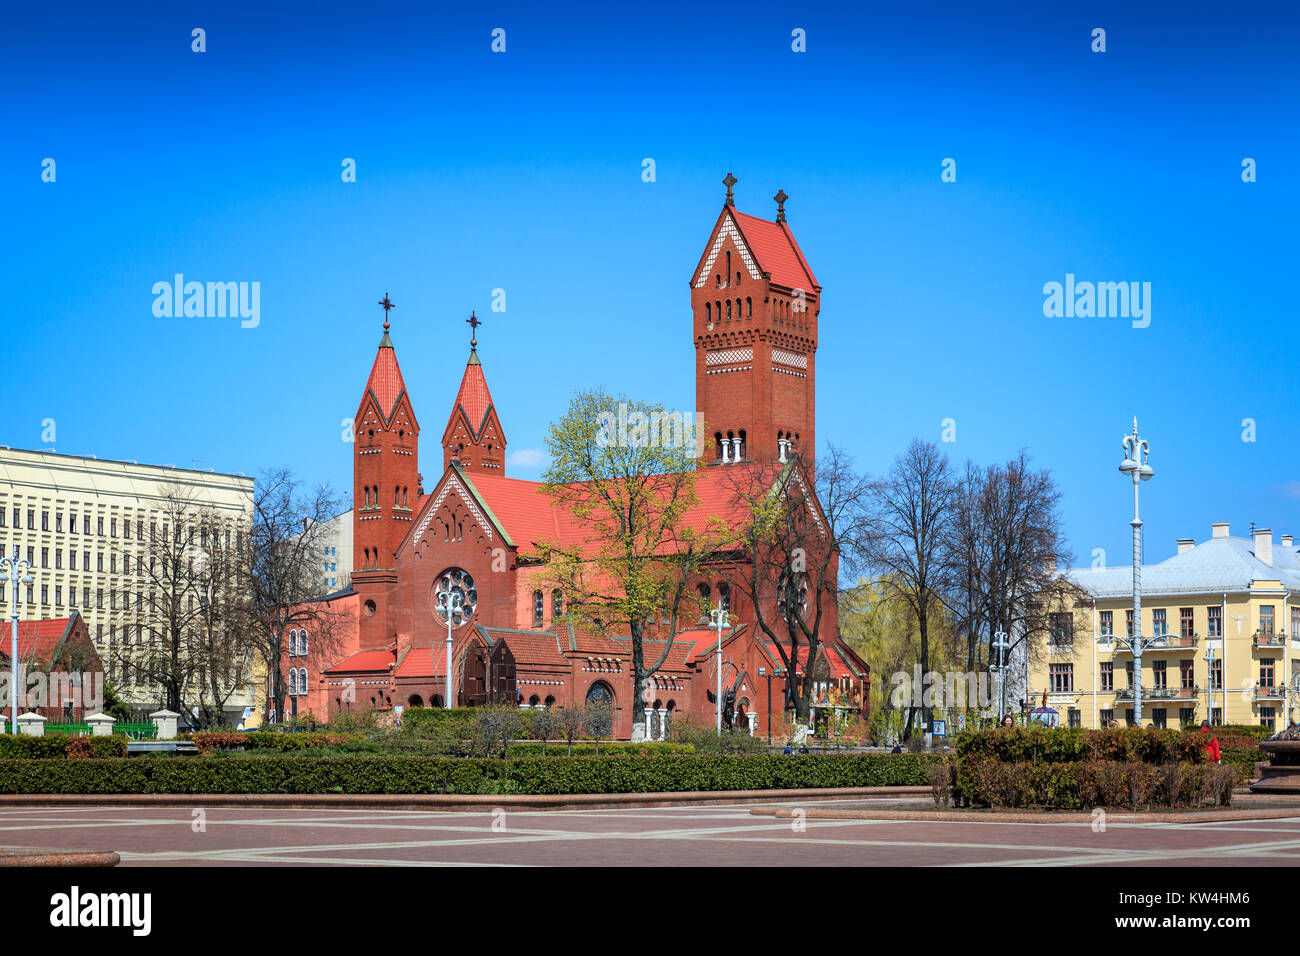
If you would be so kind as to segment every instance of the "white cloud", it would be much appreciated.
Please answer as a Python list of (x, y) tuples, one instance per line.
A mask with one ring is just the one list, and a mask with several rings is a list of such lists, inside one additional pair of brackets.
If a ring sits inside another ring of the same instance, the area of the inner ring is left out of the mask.
[(542, 466), (546, 461), (546, 452), (541, 449), (519, 449), (509, 453), (506, 461), (507, 467), (514, 467), (533, 468)]

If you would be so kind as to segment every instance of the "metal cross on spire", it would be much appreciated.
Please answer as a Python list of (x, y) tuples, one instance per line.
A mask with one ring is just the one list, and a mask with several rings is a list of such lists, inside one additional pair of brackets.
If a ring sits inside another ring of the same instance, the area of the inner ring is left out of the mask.
[(777, 193), (773, 198), (776, 202), (778, 207), (776, 221), (781, 222), (787, 221), (784, 209), (784, 204), (789, 198), (780, 188)]
[(386, 333), (389, 329), (388, 313), (390, 309), (395, 308), (395, 304), (390, 301), (388, 292), (386, 290), (384, 298), (377, 303), (384, 309), (385, 316), (383, 329)]
[(734, 198), (733, 187), (739, 181), (729, 170), (722, 182), (727, 189), (726, 198), (726, 205), (734, 206)]
[(476, 352), (476, 331), (478, 326), (483, 324), (482, 320), (478, 320), (474, 311), (472, 309), (471, 316), (466, 321), (471, 327), (471, 350)]

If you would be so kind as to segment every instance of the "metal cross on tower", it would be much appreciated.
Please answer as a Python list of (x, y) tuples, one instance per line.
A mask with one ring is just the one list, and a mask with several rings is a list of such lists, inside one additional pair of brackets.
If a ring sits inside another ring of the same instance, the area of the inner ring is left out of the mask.
[(726, 205), (734, 206), (734, 198), (733, 187), (739, 181), (729, 170), (722, 182), (727, 189), (726, 198)]
[(478, 320), (474, 311), (472, 309), (471, 316), (466, 321), (471, 327), (471, 347), (472, 351), (476, 351), (476, 331), (478, 326), (483, 324), (482, 320)]
[(776, 201), (778, 208), (776, 221), (781, 222), (787, 221), (784, 209), (784, 203), (790, 198), (782, 190), (778, 190), (777, 194), (772, 198)]
[(389, 331), (388, 312), (396, 306), (390, 301), (388, 292), (386, 291), (384, 298), (377, 303), (384, 309), (385, 318), (384, 319), (384, 330)]

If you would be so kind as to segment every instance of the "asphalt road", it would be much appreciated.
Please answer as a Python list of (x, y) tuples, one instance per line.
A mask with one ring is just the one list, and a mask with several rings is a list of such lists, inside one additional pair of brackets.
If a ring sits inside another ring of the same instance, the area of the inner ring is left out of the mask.
[[(1020, 824), (983, 821), (793, 820), (751, 815), (744, 804), (731, 806), (555, 811), (463, 812), (161, 807), (11, 808), (0, 811), (0, 846), (60, 850), (109, 850), (119, 852), (123, 866), (349, 866), (485, 866), (696, 866), (869, 865), (962, 866), (1013, 865), (1190, 867), (1300, 864), (1300, 810), (1295, 818), (1186, 824), (1109, 825), (1100, 833), (1087, 824)], [(844, 801), (860, 808), (864, 800)]]

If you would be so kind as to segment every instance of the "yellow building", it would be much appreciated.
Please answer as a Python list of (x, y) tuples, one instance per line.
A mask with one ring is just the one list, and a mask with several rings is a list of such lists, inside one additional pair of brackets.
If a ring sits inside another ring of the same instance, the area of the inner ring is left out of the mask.
[[(1300, 700), (1286, 688), (1300, 672), (1300, 554), (1289, 534), (1275, 544), (1270, 529), (1254, 530), (1250, 537), (1231, 537), (1228, 523), (1214, 523), (1208, 541), (1178, 540), (1176, 555), (1141, 568), (1141, 635), (1148, 640), (1142, 655), (1142, 726), (1179, 727), (1209, 719), (1212, 723), (1261, 724), (1277, 730), (1300, 716)], [(1089, 727), (1134, 723), (1133, 654), (1124, 642), (1132, 627), (1132, 567), (1072, 569), (1062, 575), (1077, 590), (1071, 607), (1062, 606), (1050, 618), (1050, 627), (1032, 641), (1029, 669), (1030, 694), (1038, 704), (1046, 691), (1048, 705), (1058, 712), (1060, 724)]]

